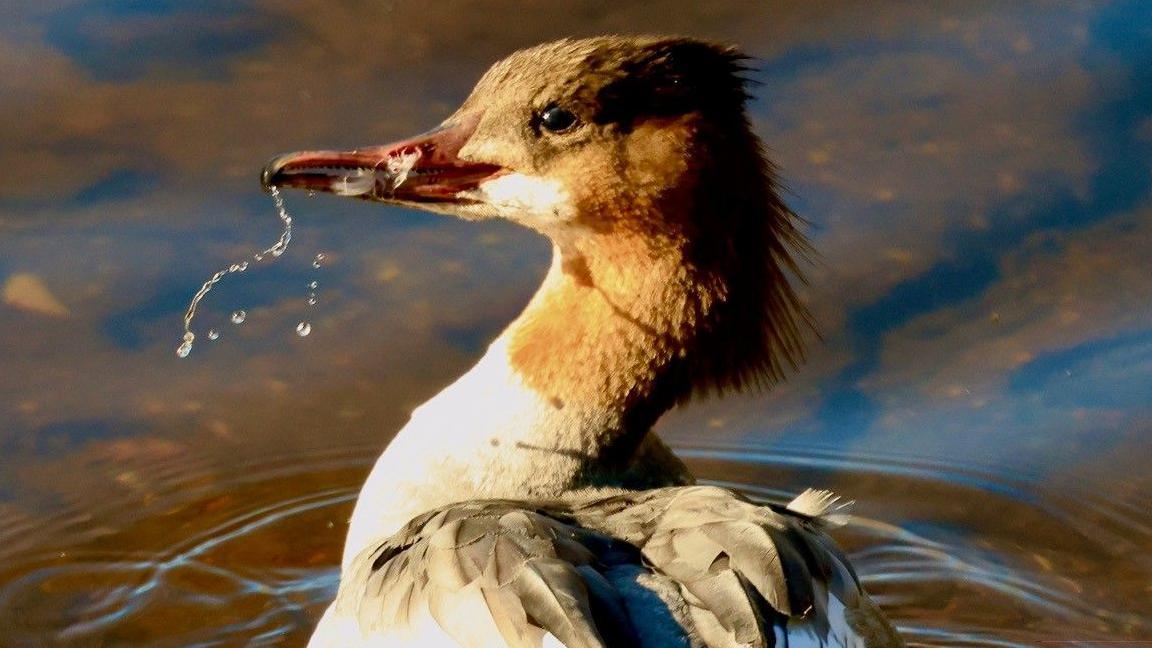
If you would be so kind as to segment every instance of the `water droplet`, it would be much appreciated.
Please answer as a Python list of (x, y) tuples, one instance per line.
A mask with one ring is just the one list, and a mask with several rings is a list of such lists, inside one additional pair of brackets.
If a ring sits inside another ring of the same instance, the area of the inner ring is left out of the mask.
[(193, 342), (195, 338), (195, 334), (190, 331), (186, 331), (183, 336), (183, 341), (189, 343)]
[[(179, 357), (185, 357), (189, 352), (192, 339), (191, 326), (198, 306), (202, 299), (228, 274), (247, 271), (249, 265), (248, 261), (241, 261), (217, 272), (203, 284), (194, 296), (185, 312), (184, 318), (185, 342), (189, 348), (185, 349), (183, 344), (178, 351)], [(263, 260), (267, 254), (271, 254), (275, 257), (281, 256), (287, 248), (291, 240), (292, 234), (292, 218), (288, 213), (278, 188), (272, 187), (271, 192), (278, 215), (283, 225), (283, 229), (279, 238), (271, 247), (252, 255), (252, 259), (257, 262)], [(246, 313), (241, 309), (232, 314), (231, 321), (236, 324), (242, 323), (246, 317)]]
[(310, 295), (307, 301), (308, 305), (314, 305), (317, 303), (317, 299), (315, 295)]
[(296, 332), (298, 336), (303, 337), (309, 335), (311, 331), (311, 327), (310, 323), (306, 322), (300, 322), (296, 328)]
[(317, 191), (313, 190), (309, 190), (306, 195), (310, 198), (316, 197), (315, 196)]
[(186, 358), (190, 353), (192, 346), (192, 342), (185, 341), (177, 348), (176, 353), (177, 357), (182, 358)]
[(322, 253), (317, 253), (312, 264), (313, 268), (320, 268), (326, 259), (326, 254)]
[(209, 340), (217, 340), (220, 336), (219, 331), (215, 329), (211, 329), (207, 332), (207, 336)]
[(316, 281), (312, 281), (308, 284), (308, 288), (314, 290), (318, 288), (318, 282)]

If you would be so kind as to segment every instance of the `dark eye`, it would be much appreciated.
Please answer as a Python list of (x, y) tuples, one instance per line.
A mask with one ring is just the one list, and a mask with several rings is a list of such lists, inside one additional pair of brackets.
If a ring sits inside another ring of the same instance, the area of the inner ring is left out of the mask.
[(540, 125), (546, 130), (555, 133), (563, 132), (573, 127), (577, 121), (575, 114), (568, 110), (554, 106), (546, 109), (540, 114)]

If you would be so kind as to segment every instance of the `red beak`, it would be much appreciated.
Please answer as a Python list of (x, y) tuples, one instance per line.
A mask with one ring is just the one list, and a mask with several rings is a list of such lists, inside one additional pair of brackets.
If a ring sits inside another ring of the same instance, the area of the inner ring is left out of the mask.
[(500, 166), (461, 160), (458, 153), (474, 132), (478, 116), (448, 124), (427, 133), (392, 144), (345, 151), (306, 151), (280, 155), (270, 161), (263, 170), (261, 180), (263, 186), (292, 187), (387, 202), (414, 203), (468, 203), (473, 201), (462, 195), (503, 170)]

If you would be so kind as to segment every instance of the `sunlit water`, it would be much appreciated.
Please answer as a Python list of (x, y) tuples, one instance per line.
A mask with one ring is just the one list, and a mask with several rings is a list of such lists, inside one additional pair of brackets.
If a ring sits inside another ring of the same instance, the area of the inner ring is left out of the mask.
[[(708, 482), (736, 488), (760, 499), (787, 499), (806, 486), (831, 486), (857, 500), (853, 521), (834, 535), (849, 552), (865, 584), (913, 646), (1037, 646), (1065, 636), (1075, 645), (1152, 637), (1146, 602), (1152, 570), (1141, 554), (1152, 540), (1152, 518), (1144, 504), (1090, 493), (1045, 494), (1036, 483), (985, 470), (908, 457), (856, 456), (822, 448), (786, 448), (767, 453), (746, 447), (698, 446), (679, 450)], [(0, 554), (18, 567), (0, 575), (0, 624), (10, 645), (146, 643), (160, 646), (301, 644), (335, 591), (342, 539), (358, 488), (373, 459), (372, 447), (269, 458), (235, 468), (231, 479), (204, 484), (198, 477), (203, 467), (175, 464), (156, 469), (167, 477), (155, 513), (112, 533), (61, 551), (71, 526), (60, 523), (51, 554), (23, 551), (19, 561)], [(29, 528), (0, 529), (0, 540), (28, 532)]]

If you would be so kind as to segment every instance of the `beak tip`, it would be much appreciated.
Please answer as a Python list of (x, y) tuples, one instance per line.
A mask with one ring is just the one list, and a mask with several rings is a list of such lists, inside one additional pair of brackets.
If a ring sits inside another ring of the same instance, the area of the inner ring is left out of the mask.
[(280, 173), (283, 169), (288, 156), (282, 155), (272, 158), (263, 168), (260, 175), (261, 187), (267, 191), (276, 185), (276, 181)]

